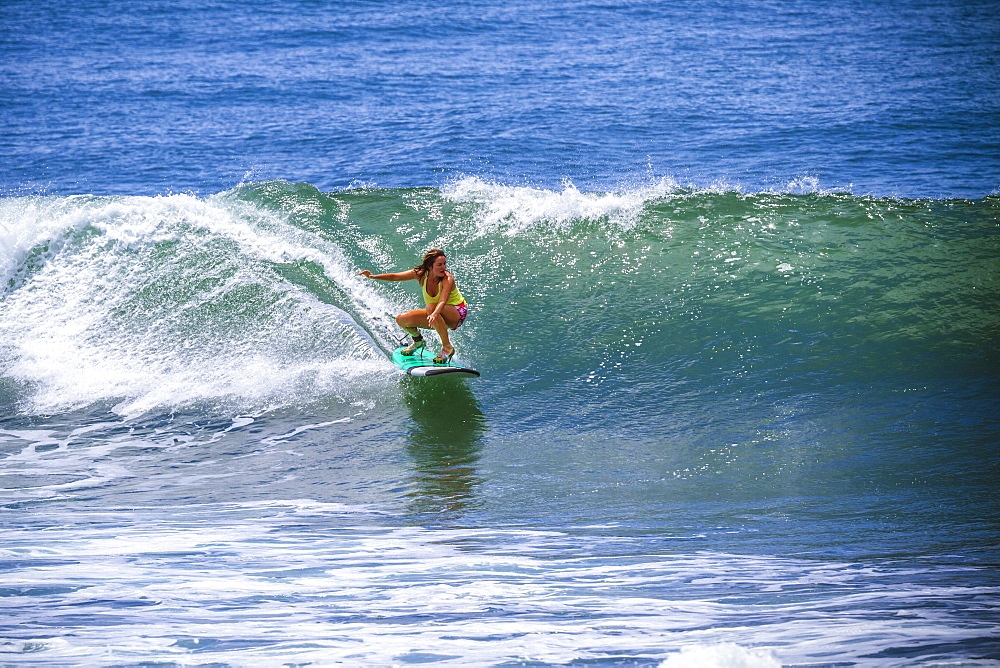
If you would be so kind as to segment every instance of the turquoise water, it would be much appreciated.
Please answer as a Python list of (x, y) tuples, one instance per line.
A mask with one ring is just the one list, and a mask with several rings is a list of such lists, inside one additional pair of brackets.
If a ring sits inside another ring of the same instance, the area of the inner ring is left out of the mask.
[[(0, 664), (51, 666), (227, 665), (858, 666), (998, 665), (1000, 257), (1000, 16), (992, 2), (789, 3), (514, 1), (497, 4), (378, 2), (34, 2), (6, 0), (0, 37)], [(399, 336), (393, 316), (421, 302), (414, 284), (365, 281), (356, 272), (407, 270), (430, 247), (443, 247), (471, 312), (452, 342), (481, 378), (406, 378), (386, 358)]]
[[(2, 320), (2, 434), (8, 655), (46, 663), (220, 662), (235, 665), (440, 662), (736, 665), (920, 664), (996, 657), (997, 238), (997, 200), (884, 200), (850, 195), (692, 191), (661, 182), (636, 191), (593, 193), (495, 185), (470, 177), (440, 189), (358, 189), (325, 193), (283, 181), (250, 183), (211, 197), (19, 197), (0, 202), (0, 218), (7, 229)], [(422, 379), (402, 376), (384, 355), (394, 345), (392, 316), (420, 299), (409, 283), (377, 283), (355, 276), (360, 268), (404, 269), (431, 245), (449, 248), (449, 263), (473, 311), (454, 339), (462, 359), (484, 373), (478, 380)]]

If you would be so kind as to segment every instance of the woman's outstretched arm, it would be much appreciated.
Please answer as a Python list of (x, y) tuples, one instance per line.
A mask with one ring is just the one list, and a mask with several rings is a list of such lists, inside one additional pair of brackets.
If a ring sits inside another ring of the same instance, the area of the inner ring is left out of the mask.
[(374, 274), (369, 270), (360, 271), (357, 275), (375, 279), (389, 281), (398, 281), (413, 280), (418, 278), (416, 270), (413, 269), (402, 272)]

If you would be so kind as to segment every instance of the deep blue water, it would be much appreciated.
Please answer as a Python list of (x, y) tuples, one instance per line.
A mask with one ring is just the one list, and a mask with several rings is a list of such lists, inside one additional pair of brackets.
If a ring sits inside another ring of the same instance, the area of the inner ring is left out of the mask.
[[(1000, 456), (1000, 14), (991, 2), (785, 3), (513, 2), (485, 7), (467, 3), (27, 3), (0, 3), (0, 664), (30, 665), (366, 665), (899, 666), (1000, 664), (998, 548)], [(385, 357), (399, 334), (392, 317), (420, 300), (414, 284), (362, 280), (356, 272), (406, 270), (430, 247), (444, 247), (471, 314), (452, 339), (478, 380), (403, 377)]]
[(994, 2), (959, 1), (678, 3), (632, 2), (379, 3), (247, 2), (38, 3), (7, 0), (0, 32), (3, 131), (0, 135), (0, 182), (6, 191), (115, 194), (214, 193), (248, 179), (284, 178), (331, 190), (359, 183), (388, 187), (436, 186), (460, 174), (554, 188), (567, 178), (584, 190), (618, 188), (665, 177), (703, 187), (718, 183), (756, 191), (802, 181), (858, 194), (981, 197), (1000, 187), (1000, 20)]

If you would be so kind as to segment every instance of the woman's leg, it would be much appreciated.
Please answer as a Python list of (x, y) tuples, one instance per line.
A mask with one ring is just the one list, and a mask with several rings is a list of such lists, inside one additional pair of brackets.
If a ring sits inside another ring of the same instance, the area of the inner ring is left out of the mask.
[(426, 313), (422, 310), (414, 310), (398, 315), (396, 318), (397, 323), (412, 337), (412, 343), (401, 350), (401, 355), (408, 356), (414, 355), (417, 351), (425, 346), (424, 340), (418, 329), (421, 319), (426, 320)]
[(419, 336), (418, 328), (428, 328), (425, 309), (419, 309), (406, 312), (397, 316), (396, 319), (397, 324), (405, 330), (409, 334), (415, 337)]
[[(440, 338), (445, 352), (453, 350), (449, 336), (449, 329), (453, 329), (458, 326), (460, 319), (457, 309), (452, 305), (445, 305), (441, 311), (433, 329), (437, 332)], [(412, 336), (419, 337), (419, 329), (432, 329), (427, 320), (428, 314), (428, 309), (416, 309), (396, 316), (397, 323)]]
[(441, 357), (447, 357), (454, 353), (454, 348), (450, 341), (449, 330), (453, 330), (458, 327), (460, 319), (457, 309), (452, 305), (445, 305), (440, 312), (440, 316), (435, 322), (435, 329), (441, 341), (442, 345)]

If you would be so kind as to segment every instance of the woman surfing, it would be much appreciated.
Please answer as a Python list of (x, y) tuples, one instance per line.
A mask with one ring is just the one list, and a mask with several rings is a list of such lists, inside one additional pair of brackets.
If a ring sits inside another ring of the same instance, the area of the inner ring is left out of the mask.
[(379, 280), (392, 281), (418, 280), (421, 287), (426, 308), (408, 311), (397, 316), (396, 321), (413, 339), (413, 343), (399, 352), (405, 356), (411, 356), (426, 345), (419, 329), (434, 329), (441, 339), (442, 349), (433, 361), (437, 364), (449, 363), (456, 352), (449, 339), (449, 330), (455, 331), (465, 320), (467, 313), (467, 305), (457, 286), (453, 275), (447, 269), (445, 252), (439, 249), (433, 249), (424, 254), (421, 265), (408, 271), (393, 273), (373, 274), (368, 270), (360, 271), (358, 275)]

